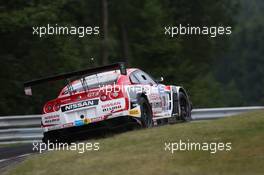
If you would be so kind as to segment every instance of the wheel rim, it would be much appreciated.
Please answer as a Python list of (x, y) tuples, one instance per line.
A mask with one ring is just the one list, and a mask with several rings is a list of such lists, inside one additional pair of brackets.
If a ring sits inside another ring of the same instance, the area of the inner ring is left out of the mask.
[(146, 127), (150, 127), (152, 123), (152, 120), (150, 116), (150, 110), (149, 112), (148, 107), (145, 103), (141, 106), (143, 106), (142, 113), (142, 117), (145, 123)]
[(181, 98), (180, 102), (181, 116), (183, 119), (188, 119), (188, 104), (185, 98)]

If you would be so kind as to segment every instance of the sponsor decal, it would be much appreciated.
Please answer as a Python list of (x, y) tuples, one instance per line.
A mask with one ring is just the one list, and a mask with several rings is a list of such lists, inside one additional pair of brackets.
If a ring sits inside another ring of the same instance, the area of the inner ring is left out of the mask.
[(111, 102), (113, 103), (109, 103), (101, 106), (102, 107), (102, 111), (104, 112), (109, 111), (113, 111), (117, 109), (121, 109), (122, 108), (121, 103), (122, 102)]
[(62, 126), (64, 128), (70, 127), (74, 125), (72, 121), (71, 123), (67, 123)]
[(52, 130), (61, 129), (61, 126), (59, 125), (54, 125), (56, 126), (52, 126), (48, 127), (48, 131)]
[(97, 99), (95, 100), (91, 100), (83, 101), (76, 103), (71, 104), (64, 106), (61, 107), (62, 112), (73, 110), (80, 108), (87, 107), (91, 106), (98, 105), (98, 101), (100, 100)]
[(140, 113), (138, 109), (132, 109), (134, 110), (130, 110), (129, 113), (131, 115), (139, 115)]
[(59, 118), (59, 115), (53, 115), (49, 116), (45, 116), (44, 119), (46, 120), (51, 119), (55, 119)]
[(44, 123), (47, 124), (59, 121), (60, 119), (58, 117), (57, 119), (45, 120)]
[(80, 126), (84, 125), (84, 121), (82, 120), (78, 120), (74, 122), (75, 124), (75, 126)]
[(158, 94), (150, 94), (149, 99), (150, 97), (150, 101), (159, 101), (157, 102), (161, 101), (160, 95)]
[(84, 124), (88, 124), (91, 123), (91, 119), (87, 118), (84, 119)]
[(165, 91), (165, 86), (163, 85), (159, 85), (158, 88), (159, 93), (164, 93)]
[(162, 110), (165, 111), (169, 111), (169, 95), (167, 92), (166, 94), (162, 96)]
[(118, 101), (118, 102), (107, 103), (107, 104), (102, 105), (102, 108), (106, 108), (116, 106), (121, 105), (121, 102)]
[(121, 109), (121, 105), (119, 106), (115, 106), (103, 109), (103, 112), (109, 111), (113, 111), (117, 109)]
[(59, 115), (53, 115), (49, 116), (45, 116), (44, 119), (44, 124), (48, 124), (59, 121), (60, 120)]
[(170, 91), (171, 90), (171, 86), (165, 86), (165, 90)]
[(141, 113), (139, 107), (129, 110), (129, 115), (132, 116), (136, 117), (140, 117)]
[(95, 92), (89, 92), (87, 95), (88, 99), (89, 98), (99, 97), (99, 91)]
[(91, 119), (92, 122), (97, 122), (107, 119), (107, 117), (101, 116), (103, 117), (99, 117)]
[(152, 103), (151, 104), (152, 108), (162, 108), (162, 102), (154, 102)]

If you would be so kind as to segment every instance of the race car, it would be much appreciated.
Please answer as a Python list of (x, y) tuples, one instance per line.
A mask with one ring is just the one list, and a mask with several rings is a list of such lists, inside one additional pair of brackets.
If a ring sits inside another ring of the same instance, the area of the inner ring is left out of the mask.
[(32, 95), (32, 86), (40, 83), (64, 79), (69, 80), (67, 84), (60, 92), (57, 98), (49, 101), (44, 105), (41, 125), (44, 133), (43, 142), (49, 142), (68, 141), (79, 135), (85, 135), (86, 131), (95, 130), (102, 128), (109, 128), (128, 123), (133, 122), (144, 128), (152, 127), (159, 124), (174, 123), (178, 121), (187, 121), (191, 120), (191, 114), (192, 106), (186, 90), (180, 86), (162, 84), (163, 78), (157, 81), (148, 74), (141, 70), (136, 68), (127, 68), (123, 62), (115, 64), (58, 75), (27, 82), (24, 85), (26, 95)]

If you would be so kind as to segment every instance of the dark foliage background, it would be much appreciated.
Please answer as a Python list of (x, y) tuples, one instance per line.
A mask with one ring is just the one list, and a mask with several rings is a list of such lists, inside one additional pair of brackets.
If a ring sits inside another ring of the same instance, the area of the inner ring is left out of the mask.
[[(216, 1), (206, 0), (201, 1), (193, 0), (130, 0), (126, 1), (110, 0), (48, 0), (44, 1), (34, 0), (23, 1), (19, 0), (10, 0), (8, 1), (0, 1), (0, 89), (0, 115), (24, 114), (39, 113), (44, 102), (55, 97), (63, 82), (41, 86), (34, 88), (34, 97), (26, 97), (23, 92), (23, 82), (28, 80), (58, 73), (66, 72), (123, 60), (127, 61), (130, 66), (141, 68), (155, 77), (164, 76), (167, 84), (177, 84), (185, 86), (190, 94), (195, 107), (209, 107), (255, 105), (264, 105), (264, 62), (263, 53), (264, 27), (263, 18), (264, 4), (262, 0), (220, 0)], [(164, 26), (179, 24), (188, 24), (196, 26), (232, 26), (233, 35), (214, 38), (206, 36), (182, 36), (171, 38), (164, 36)], [(40, 38), (32, 34), (32, 26), (45, 26), (49, 24), (84, 26), (100, 26), (100, 36), (79, 38), (75, 36), (47, 36)], [(103, 32), (105, 22), (109, 23), (106, 29), (107, 35)]]

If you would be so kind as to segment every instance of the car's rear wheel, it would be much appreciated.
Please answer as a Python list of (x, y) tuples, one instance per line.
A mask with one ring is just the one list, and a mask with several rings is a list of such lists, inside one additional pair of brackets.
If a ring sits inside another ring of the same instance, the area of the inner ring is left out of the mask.
[(188, 99), (184, 93), (182, 92), (180, 92), (179, 94), (179, 98), (180, 116), (181, 120), (186, 121), (190, 121), (191, 119), (191, 105)]
[(49, 132), (45, 132), (44, 135), (43, 139), (42, 137), (42, 142), (47, 144), (50, 143), (55, 143), (55, 139), (51, 137), (50, 133)]
[(142, 97), (140, 97), (139, 101), (141, 112), (141, 119), (142, 127), (144, 128), (148, 128), (153, 127), (153, 117), (151, 107), (149, 103), (146, 98)]
[(47, 145), (48, 141), (50, 143), (70, 143), (70, 139), (66, 137), (63, 135), (62, 135), (57, 131), (49, 131), (44, 133), (44, 137), (42, 138), (42, 142), (46, 143)]

